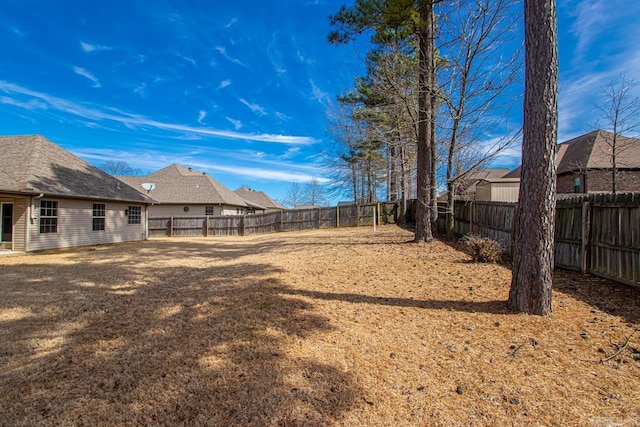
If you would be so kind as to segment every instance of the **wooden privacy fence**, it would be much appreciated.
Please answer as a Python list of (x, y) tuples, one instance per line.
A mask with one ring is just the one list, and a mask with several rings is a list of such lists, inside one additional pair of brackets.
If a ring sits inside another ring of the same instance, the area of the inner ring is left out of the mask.
[(328, 207), (277, 211), (258, 214), (230, 216), (187, 216), (153, 217), (148, 218), (149, 237), (198, 236), (222, 236), (263, 234), (277, 232), (331, 228), (351, 227), (373, 225), (374, 213), (378, 224), (395, 222), (395, 212), (393, 203), (379, 203), (363, 205), (346, 205), (335, 207)]
[[(640, 192), (626, 194), (602, 194), (584, 195), (558, 200), (556, 205), (555, 248), (554, 256), (556, 267), (575, 270), (596, 275), (634, 286), (640, 286)], [(498, 202), (456, 201), (454, 209), (455, 232), (460, 235), (475, 234), (499, 241), (511, 254), (514, 219), (516, 204)]]

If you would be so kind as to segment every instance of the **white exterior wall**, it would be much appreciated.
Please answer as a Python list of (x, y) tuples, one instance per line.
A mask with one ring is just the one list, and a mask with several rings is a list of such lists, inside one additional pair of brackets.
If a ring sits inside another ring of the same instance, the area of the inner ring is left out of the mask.
[[(33, 251), (49, 249), (122, 242), (146, 239), (146, 211), (145, 206), (133, 203), (119, 203), (115, 202), (67, 199), (44, 198), (44, 200), (53, 200), (58, 202), (57, 233), (40, 233), (40, 224), (39, 220), (40, 208), (39, 199), (34, 199), (29, 208), (31, 212), (28, 220), (28, 244), (27, 251)], [(92, 231), (92, 213), (93, 203), (104, 203), (106, 208), (105, 217), (105, 231)], [(125, 210), (130, 206), (141, 206), (141, 223), (129, 225)]]
[[(177, 205), (171, 204), (158, 204), (149, 206), (149, 218), (158, 217), (185, 216), (205, 216), (205, 205), (181, 204)], [(207, 205), (209, 206), (213, 206), (213, 216), (220, 215), (237, 215), (237, 209), (238, 208), (226, 205)], [(183, 211), (185, 206), (189, 208), (188, 212)], [(248, 210), (247, 208), (242, 208), (246, 214)]]

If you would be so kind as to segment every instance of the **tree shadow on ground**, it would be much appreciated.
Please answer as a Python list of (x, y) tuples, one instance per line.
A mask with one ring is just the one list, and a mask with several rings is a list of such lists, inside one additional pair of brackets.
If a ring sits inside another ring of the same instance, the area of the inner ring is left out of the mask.
[[(91, 252), (69, 253), (68, 264), (20, 264), (3, 266), (3, 284), (0, 288), (0, 367), (0, 425), (82, 425), (321, 425), (333, 423), (355, 403), (360, 392), (347, 372), (308, 357), (292, 343), (319, 332), (333, 330), (328, 318), (312, 313), (312, 306), (301, 298), (278, 294), (286, 287), (274, 277), (278, 270), (271, 265), (242, 262), (196, 267), (162, 264), (182, 256), (180, 243), (160, 247), (160, 254), (145, 252), (142, 244), (129, 256), (122, 255), (116, 246)], [(210, 249), (192, 251), (189, 256), (212, 257)]]
[(423, 300), (408, 298), (373, 296), (349, 293), (330, 293), (297, 289), (283, 288), (279, 292), (290, 295), (300, 295), (314, 299), (331, 300), (360, 304), (370, 304), (386, 306), (419, 308), (435, 310), (444, 310), (475, 313), (479, 312), (493, 314), (508, 314), (512, 312), (507, 309), (506, 302), (497, 300), (486, 301), (444, 300)]
[(636, 324), (640, 323), (640, 288), (627, 285), (587, 274), (555, 268), (554, 272), (553, 285), (554, 291), (561, 292), (578, 299), (591, 306), (593, 310), (600, 310), (609, 314), (622, 317), (629, 323)]

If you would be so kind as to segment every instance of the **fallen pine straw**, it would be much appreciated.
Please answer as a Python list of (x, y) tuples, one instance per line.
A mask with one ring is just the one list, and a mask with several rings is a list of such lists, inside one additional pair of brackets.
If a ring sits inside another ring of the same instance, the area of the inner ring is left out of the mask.
[(0, 425), (185, 425), (256, 426), (571, 425), (640, 425), (640, 368), (633, 342), (602, 364), (602, 354), (612, 354), (639, 325), (640, 290), (579, 274), (555, 271), (553, 316), (540, 317), (511, 313), (505, 307), (510, 279), (508, 266), (470, 263), (470, 257), (441, 242), (414, 245), (411, 233), (394, 226), (382, 226), (375, 234), (371, 228), (328, 230), (229, 238), (168, 239), (0, 258)]

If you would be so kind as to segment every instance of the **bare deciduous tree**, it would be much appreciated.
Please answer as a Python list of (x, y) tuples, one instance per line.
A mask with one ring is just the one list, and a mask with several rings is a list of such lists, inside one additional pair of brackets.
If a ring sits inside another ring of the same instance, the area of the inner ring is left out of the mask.
[(323, 186), (319, 180), (315, 177), (305, 184), (304, 183), (303, 194), (303, 203), (308, 204), (314, 206), (322, 206), (326, 204), (327, 200), (325, 196)]
[(292, 183), (288, 188), (283, 198), (282, 202), (286, 207), (294, 208), (304, 203), (303, 199), (304, 195), (302, 186), (298, 183)]
[[(440, 84), (440, 97), (444, 107), (438, 121), (440, 137), (444, 144), (446, 177), (448, 222), (447, 233), (453, 234), (453, 206), (459, 182), (471, 171), (487, 164), (514, 141), (520, 130), (509, 129), (505, 114), (519, 97), (506, 93), (515, 88), (521, 69), (521, 49), (514, 36), (520, 16), (519, 10), (520, 2), (516, 0), (487, 0), (467, 1), (455, 0), (442, 4), (441, 33), (438, 51), (442, 57), (438, 69), (438, 80)], [(495, 132), (504, 136), (496, 138), (490, 138)]]
[(602, 112), (602, 119), (596, 123), (597, 127), (610, 132), (611, 136), (605, 138), (608, 146), (607, 152), (603, 154), (609, 157), (611, 161), (611, 187), (612, 193), (616, 193), (618, 189), (619, 166), (626, 166), (624, 162), (624, 152), (632, 147), (630, 145), (638, 142), (620, 136), (634, 136), (640, 128), (640, 98), (635, 91), (639, 86), (639, 82), (622, 74), (618, 79), (610, 82), (600, 88), (604, 100), (596, 106)]
[(101, 165), (100, 168), (111, 175), (116, 176), (134, 176), (143, 175), (144, 173), (141, 169), (132, 167), (127, 163), (123, 161), (108, 160)]

